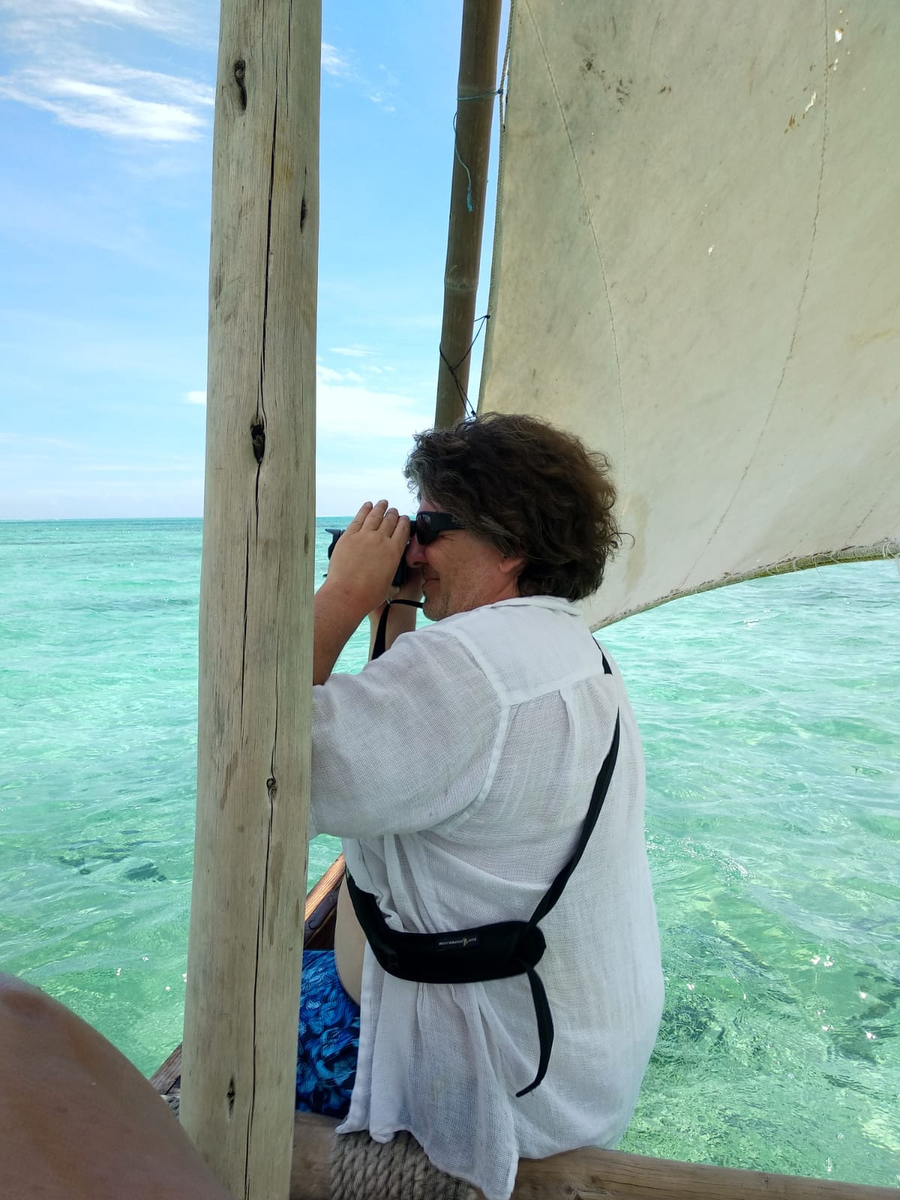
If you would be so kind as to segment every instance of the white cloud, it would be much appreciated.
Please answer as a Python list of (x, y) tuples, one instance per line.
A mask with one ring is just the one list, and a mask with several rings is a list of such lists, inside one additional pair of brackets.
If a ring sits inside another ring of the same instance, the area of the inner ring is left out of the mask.
[(0, 37), (13, 56), (6, 75), (0, 78), (0, 97), (52, 113), (62, 124), (116, 138), (140, 142), (179, 143), (196, 141), (208, 133), (215, 92), (211, 86), (194, 80), (108, 61), (109, 29), (139, 26), (173, 42), (205, 42), (214, 30), (214, 19), (206, 10), (205, 0), (0, 0)]
[(68, 5), (62, 5), (76, 11), (98, 12), (102, 15), (107, 15), (142, 22), (155, 19), (153, 6), (136, 2), (136, 0), (68, 0)]
[(396, 111), (395, 105), (391, 102), (393, 98), (393, 93), (399, 84), (397, 77), (383, 64), (379, 64), (378, 68), (381, 78), (379, 83), (371, 89), (368, 95), (369, 100), (386, 112), (391, 113)]
[(323, 42), (321, 48), (321, 60), (322, 70), (333, 76), (348, 78), (353, 77), (353, 71), (347, 59), (333, 45)]
[(370, 72), (362, 70), (355, 64), (352, 56), (347, 56), (332, 44), (323, 42), (321, 48), (321, 63), (323, 73), (339, 80), (344, 80), (356, 85), (361, 92), (373, 103), (381, 107), (385, 112), (395, 112), (395, 107), (391, 102), (393, 89), (397, 86), (397, 80), (382, 63), (378, 66), (379, 79), (373, 79)]
[(375, 352), (364, 346), (355, 345), (350, 347), (337, 347), (331, 348), (330, 352), (336, 354), (349, 357), (363, 358), (371, 355)]
[[(361, 377), (351, 371), (344, 372), (336, 371), (319, 364), (317, 368), (317, 430), (320, 435), (337, 435), (356, 438), (411, 438), (413, 432), (430, 427), (433, 419), (429, 401), (396, 393), (375, 390), (362, 385)], [(207, 392), (191, 391), (184, 395), (184, 404), (201, 406), (207, 403)]]
[(317, 467), (316, 476), (316, 514), (320, 515), (349, 517), (355, 513), (364, 499), (375, 500), (382, 497), (388, 498), (404, 512), (415, 511), (415, 502), (411, 500), (409, 487), (401, 471), (404, 454), (400, 454), (396, 463), (372, 467), (361, 464), (351, 464), (341, 470)]
[(159, 23), (162, 16), (158, 7), (144, 3), (139, 3), (134, 0), (68, 0), (64, 2), (48, 3), (44, 0), (44, 8), (64, 12), (69, 11), (76, 15), (108, 17), (144, 24)]
[[(51, 112), (63, 123), (118, 138), (158, 142), (180, 142), (198, 140), (209, 125), (207, 116), (195, 110), (208, 108), (213, 102), (213, 90), (192, 81), (118, 66), (89, 70), (90, 78), (81, 78), (37, 68), (24, 70), (0, 79), (0, 96)], [(184, 102), (164, 103), (146, 98), (148, 94), (168, 94)], [(131, 84), (128, 92), (116, 83)]]
[(381, 107), (383, 111), (391, 113), (396, 111), (395, 106), (387, 103), (386, 99), (381, 92), (375, 92), (368, 95), (368, 99), (377, 106)]
[[(53, 113), (61, 123), (114, 137), (166, 143), (195, 141), (206, 132), (209, 123), (201, 110), (214, 104), (214, 88), (195, 81), (106, 62), (103, 55), (108, 45), (108, 30), (139, 26), (167, 40), (181, 44), (215, 45), (217, 7), (206, 0), (0, 0), (0, 38), (19, 60), (19, 67), (0, 79), (0, 97)], [(337, 79), (353, 81), (369, 91), (372, 85), (361, 81), (349, 58), (332, 44), (322, 42), (322, 71)]]
[(414, 432), (428, 428), (434, 422), (429, 402), (394, 393), (377, 391), (364, 387), (320, 382), (317, 391), (317, 430), (319, 434), (332, 434), (363, 438), (397, 437), (410, 438)]
[(140, 475), (188, 474), (197, 475), (198, 467), (202, 471), (202, 463), (193, 462), (169, 463), (162, 462), (144, 463), (125, 463), (119, 464), (91, 463), (77, 464), (73, 465), (73, 471), (104, 475), (109, 474)]
[(108, 83), (135, 84), (138, 88), (145, 87), (152, 92), (165, 93), (171, 98), (200, 107), (213, 108), (215, 103), (215, 89), (211, 85), (180, 77), (143, 69), (133, 68), (117, 64), (97, 64), (91, 68), (92, 81), (99, 79)]
[(34, 48), (45, 47), (61, 32), (70, 32), (75, 27), (89, 25), (137, 25), (178, 41), (196, 41), (201, 24), (210, 25), (210, 20), (202, 22), (202, 6), (187, 0), (177, 4), (171, 0), (0, 0), (0, 10), (7, 15), (7, 33), (12, 40), (29, 44)]
[(354, 382), (359, 383), (363, 382), (363, 377), (353, 371), (349, 370), (342, 372), (327, 367), (321, 364), (317, 364), (317, 380), (320, 384), (325, 383)]

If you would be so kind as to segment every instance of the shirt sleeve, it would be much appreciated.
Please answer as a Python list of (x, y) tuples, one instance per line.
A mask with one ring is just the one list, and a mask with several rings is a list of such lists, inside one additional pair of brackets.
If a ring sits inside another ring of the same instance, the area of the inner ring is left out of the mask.
[(431, 626), (399, 637), (387, 653), (355, 675), (332, 675), (325, 684), (313, 687), (311, 837), (324, 833), (337, 837), (358, 839), (415, 832), (436, 827), (460, 813), (477, 799), (486, 783), (503, 707), (490, 680), (467, 648), (457, 638)]

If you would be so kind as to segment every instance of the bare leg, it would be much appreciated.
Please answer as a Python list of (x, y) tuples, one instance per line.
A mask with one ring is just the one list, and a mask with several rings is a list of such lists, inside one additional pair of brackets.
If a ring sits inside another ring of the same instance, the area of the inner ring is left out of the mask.
[(63, 1006), (19, 979), (0, 974), (0, 1174), (3, 1196), (11, 1200), (162, 1200), (228, 1200), (228, 1194), (216, 1181), (164, 1103), (138, 1071), (107, 1040)]

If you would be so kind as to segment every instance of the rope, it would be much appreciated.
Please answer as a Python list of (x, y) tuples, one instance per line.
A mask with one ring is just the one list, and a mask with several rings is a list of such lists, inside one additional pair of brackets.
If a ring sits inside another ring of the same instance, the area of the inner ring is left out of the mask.
[(334, 1136), (331, 1163), (331, 1200), (476, 1200), (480, 1193), (468, 1183), (438, 1171), (412, 1136), (405, 1132), (398, 1133), (391, 1142), (384, 1144), (373, 1141), (366, 1132)]
[[(470, 402), (468, 396), (457, 375), (458, 369), (471, 352), (485, 323), (489, 319), (486, 315), (480, 321), (479, 327), (467, 351), (455, 366), (449, 362), (442, 349), (439, 350), (441, 358), (450, 373), (463, 405), (465, 415), (474, 419), (477, 414), (475, 409)], [(467, 176), (466, 205), (468, 213), (474, 212), (473, 185), (471, 171), (460, 155), (459, 150), (457, 125), (459, 113), (458, 107), (453, 117), (454, 145), (454, 154), (457, 161)], [(502, 81), (501, 86), (494, 90), (466, 96), (457, 95), (458, 105), (465, 102), (499, 98), (499, 102), (502, 106), (504, 91)]]
[(487, 314), (477, 320), (478, 328), (468, 348), (458, 362), (454, 365), (449, 362), (441, 346), (439, 349), (439, 354), (442, 361), (448, 370), (453, 380), (459, 396), (462, 401), (465, 415), (472, 419), (476, 419), (477, 413), (470, 401), (457, 373), (460, 366), (464, 363), (471, 353), (486, 323), (490, 318), (490, 314)]

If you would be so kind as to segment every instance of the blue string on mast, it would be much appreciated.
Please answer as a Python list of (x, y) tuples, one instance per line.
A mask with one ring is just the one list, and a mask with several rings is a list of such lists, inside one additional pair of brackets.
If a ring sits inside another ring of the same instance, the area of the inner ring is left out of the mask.
[[(467, 179), (467, 194), (466, 198), (467, 210), (471, 214), (474, 210), (474, 204), (472, 194), (472, 179), (470, 170), (459, 154), (457, 129), (458, 109), (453, 118), (454, 142), (454, 151), (456, 159), (466, 173)], [(457, 96), (458, 102), (478, 100), (502, 95), (502, 87), (494, 91), (482, 93), (470, 96)]]

